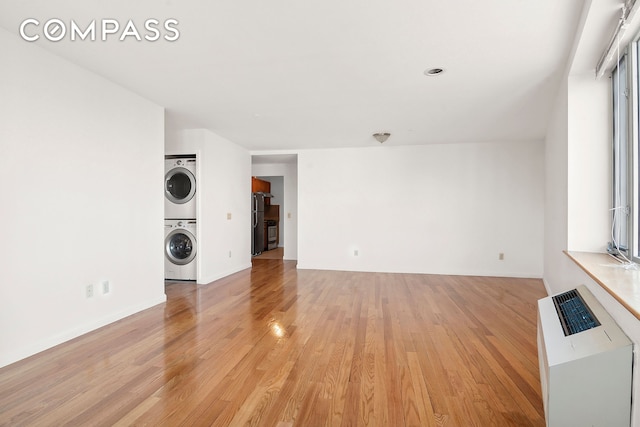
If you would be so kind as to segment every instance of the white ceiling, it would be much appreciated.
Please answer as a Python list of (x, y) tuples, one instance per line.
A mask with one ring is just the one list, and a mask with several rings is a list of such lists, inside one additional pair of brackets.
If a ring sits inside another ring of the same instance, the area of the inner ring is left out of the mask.
[[(430, 144), (428, 143), (541, 140), (545, 134), (549, 113), (565, 66), (585, 0), (269, 0), (0, 0), (0, 25), (17, 36), (20, 23), (27, 18), (37, 18), (42, 24), (53, 17), (85, 27), (91, 20), (116, 19), (124, 26), (130, 18), (144, 36), (144, 20), (176, 18), (180, 35), (176, 42), (119, 40), (117, 34), (106, 41), (51, 42), (42, 37), (36, 44), (99, 74), (165, 107), (171, 122), (206, 128), (250, 150), (284, 150), (315, 147), (346, 147), (378, 145), (371, 133), (388, 130), (392, 135), (384, 145)], [(439, 77), (427, 77), (422, 72), (435, 66), (446, 69)]]

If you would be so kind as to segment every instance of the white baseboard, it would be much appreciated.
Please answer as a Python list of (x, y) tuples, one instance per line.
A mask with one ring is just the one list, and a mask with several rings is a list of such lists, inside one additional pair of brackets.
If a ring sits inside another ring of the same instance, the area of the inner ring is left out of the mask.
[(251, 261), (247, 264), (243, 264), (238, 267), (224, 272), (209, 276), (203, 278), (197, 281), (197, 284), (202, 285), (206, 285), (211, 283), (215, 281), (226, 277), (236, 273), (252, 267)]
[(25, 348), (15, 349), (11, 352), (0, 355), (0, 367), (6, 366), (68, 341), (117, 321), (129, 316), (163, 303), (166, 302), (166, 296), (163, 292), (163, 295), (109, 314), (105, 316), (72, 328), (63, 332), (34, 343)]

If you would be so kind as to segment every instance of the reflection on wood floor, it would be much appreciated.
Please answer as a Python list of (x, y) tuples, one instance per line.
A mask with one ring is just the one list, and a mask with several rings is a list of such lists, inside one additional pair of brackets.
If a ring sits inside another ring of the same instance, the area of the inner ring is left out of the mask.
[(167, 285), (167, 302), (0, 370), (0, 425), (143, 425), (156, 426), (197, 425), (320, 426), (357, 425), (384, 426), (544, 426), (536, 350), (536, 300), (546, 295), (541, 280), (450, 276), (297, 270), (293, 261), (254, 259), (252, 268), (202, 287), (184, 282)]

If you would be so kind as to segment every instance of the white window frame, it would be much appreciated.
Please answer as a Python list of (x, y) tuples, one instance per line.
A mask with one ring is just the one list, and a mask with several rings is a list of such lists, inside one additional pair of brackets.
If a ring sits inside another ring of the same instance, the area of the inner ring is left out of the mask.
[[(640, 33), (620, 54), (617, 65), (613, 71), (611, 84), (612, 92), (612, 185), (611, 210), (612, 214), (611, 235), (611, 241), (608, 246), (610, 252), (627, 261), (640, 262), (640, 148), (638, 135), (639, 131), (640, 115), (639, 101), (640, 97)], [(621, 63), (625, 63), (626, 73), (626, 79), (618, 80), (618, 71)], [(618, 84), (626, 86), (626, 96), (620, 99), (616, 94)], [(618, 100), (624, 103), (624, 117), (616, 117), (617, 113), (622, 105), (616, 105)], [(618, 142), (624, 144), (621, 151), (618, 146)]]
[(628, 126), (630, 122), (630, 109), (629, 96), (631, 92), (629, 83), (631, 55), (622, 55), (611, 75), (612, 101), (612, 174), (611, 221), (611, 240), (609, 244), (609, 251), (613, 254), (626, 258), (630, 257), (630, 243), (635, 242), (631, 238), (630, 230), (631, 226), (629, 219), (630, 209), (629, 188), (632, 184), (629, 175), (630, 160), (629, 151), (629, 137)]

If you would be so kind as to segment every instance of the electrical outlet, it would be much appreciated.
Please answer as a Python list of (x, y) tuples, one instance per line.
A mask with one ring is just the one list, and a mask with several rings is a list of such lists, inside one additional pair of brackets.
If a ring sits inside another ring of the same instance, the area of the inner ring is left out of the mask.
[(356, 248), (354, 251), (354, 256), (358, 256), (359, 254), (359, 252)]
[(504, 260), (504, 253), (499, 253), (498, 258), (500, 260)]
[(104, 294), (108, 294), (110, 291), (110, 282), (107, 280), (106, 280), (102, 282), (102, 293)]
[(86, 293), (86, 298), (92, 298), (94, 295), (94, 291), (93, 284), (90, 284), (86, 286), (85, 295)]
[(231, 220), (232, 218), (232, 213), (227, 213), (227, 220)]

